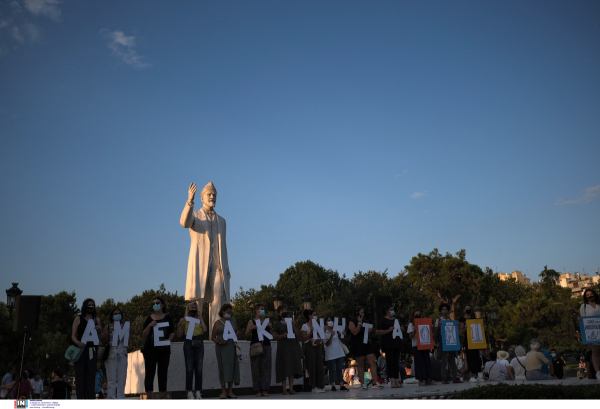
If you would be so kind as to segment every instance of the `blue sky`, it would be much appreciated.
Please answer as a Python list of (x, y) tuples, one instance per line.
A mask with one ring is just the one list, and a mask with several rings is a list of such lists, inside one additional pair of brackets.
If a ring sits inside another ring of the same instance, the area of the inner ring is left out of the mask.
[(0, 4), (0, 273), (5, 289), (15, 280), (26, 294), (47, 294), (75, 290), (80, 300), (91, 295), (98, 303), (108, 298), (124, 301), (164, 282), (168, 291), (184, 292), (190, 237), (178, 223), (190, 183), (214, 183), (218, 190), (217, 212), (227, 219), (232, 291), (276, 282), (279, 274), (297, 261), (310, 260), (349, 276), (360, 270), (387, 270), (395, 276), (418, 252), (466, 250), (469, 262), (506, 272), (519, 269), (535, 280), (545, 264), (557, 270), (593, 273), (600, 268), (600, 3), (587, 1), (413, 1), (329, 1), (195, 2), (19, 0)]

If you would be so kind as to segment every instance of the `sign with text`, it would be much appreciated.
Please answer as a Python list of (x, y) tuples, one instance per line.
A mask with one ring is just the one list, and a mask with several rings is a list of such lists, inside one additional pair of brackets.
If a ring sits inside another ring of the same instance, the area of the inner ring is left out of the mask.
[(600, 316), (589, 316), (585, 317), (580, 317), (580, 329), (582, 336), (582, 342), (585, 344), (600, 344)]
[(423, 350), (434, 349), (434, 345), (432, 329), (432, 318), (415, 318), (415, 328), (417, 339), (417, 346), (419, 350)]
[(460, 351), (459, 330), (458, 321), (452, 320), (440, 320), (441, 332), (442, 347), (442, 351), (446, 352), (451, 351)]
[(483, 319), (466, 319), (467, 339), (468, 349), (487, 349), (487, 344), (484, 328)]

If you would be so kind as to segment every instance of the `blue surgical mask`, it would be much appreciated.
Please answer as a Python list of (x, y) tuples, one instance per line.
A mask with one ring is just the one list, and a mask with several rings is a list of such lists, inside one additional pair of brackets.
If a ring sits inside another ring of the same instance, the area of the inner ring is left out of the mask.
[(556, 358), (557, 354), (555, 353), (554, 353), (550, 355), (554, 358)]
[(259, 313), (259, 314), (262, 318), (265, 314), (265, 310), (260, 310)]
[(113, 318), (114, 321), (120, 321), (122, 317), (120, 314), (116, 314), (118, 315), (114, 315)]
[(231, 318), (231, 314), (224, 314), (224, 316), (226, 319), (230, 319)]
[(153, 307), (154, 311), (160, 311), (161, 309), (161, 305), (159, 304), (154, 304)]
[(390, 313), (390, 314), (392, 317), (395, 316), (395, 312), (393, 309)]

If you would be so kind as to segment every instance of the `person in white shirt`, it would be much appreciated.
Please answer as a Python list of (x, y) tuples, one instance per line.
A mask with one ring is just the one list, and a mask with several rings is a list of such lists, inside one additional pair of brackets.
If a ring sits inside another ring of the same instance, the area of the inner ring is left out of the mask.
[(33, 395), (33, 399), (40, 399), (43, 388), (43, 382), (40, 377), (39, 375), (36, 375), (34, 379), (31, 380), (32, 391)]
[[(332, 391), (336, 391), (335, 380), (336, 376), (341, 390), (348, 390), (343, 384), (343, 370), (342, 368), (345, 356), (344, 350), (338, 333), (333, 329), (334, 325), (334, 316), (327, 316), (325, 324), (325, 358), (328, 368), (329, 383)], [(345, 331), (343, 333), (345, 336)]]
[(519, 345), (520, 346), (515, 347), (514, 351), (516, 356), (511, 360), (510, 365), (514, 372), (514, 376), (515, 380), (519, 380), (523, 381), (526, 380), (526, 374), (525, 361), (526, 351), (524, 347)]
[[(490, 381), (503, 381), (508, 378), (514, 381), (514, 374), (510, 365), (508, 361), (509, 355), (506, 351), (501, 350), (496, 353), (492, 352), (490, 354), (492, 360), (486, 363), (484, 369), (484, 373), (488, 373)], [(496, 359), (493, 359), (495, 355)]]
[[(600, 299), (598, 295), (595, 291), (590, 288), (584, 290), (583, 304), (580, 307), (580, 317), (593, 316), (600, 316)], [(600, 380), (600, 344), (595, 344), (590, 346), (592, 353), (592, 363), (596, 371), (596, 378)]]

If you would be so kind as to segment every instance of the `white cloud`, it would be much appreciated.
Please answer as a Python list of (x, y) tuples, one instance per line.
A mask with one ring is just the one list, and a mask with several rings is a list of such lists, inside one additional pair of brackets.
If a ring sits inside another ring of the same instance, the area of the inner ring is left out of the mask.
[(23, 25), (23, 30), (27, 35), (28, 36), (30, 41), (33, 42), (37, 40), (40, 36), (40, 31), (38, 27), (35, 24), (31, 23), (27, 23)]
[(25, 42), (25, 39), (20, 30), (18, 27), (11, 27), (11, 30), (10, 30), (12, 38), (22, 44), (26, 43)]
[(135, 38), (134, 36), (126, 36), (122, 31), (118, 30), (110, 32), (105, 29), (101, 30), (101, 34), (110, 40), (108, 47), (112, 50), (114, 55), (118, 57), (127, 64), (135, 68), (144, 68), (151, 65), (144, 61), (145, 57), (138, 54), (134, 49), (136, 45)]
[(586, 204), (596, 200), (600, 197), (600, 185), (599, 185), (586, 189), (585, 193), (577, 199), (573, 200), (566, 201), (560, 200), (556, 204), (559, 205)]
[(60, 20), (62, 14), (61, 10), (59, 6), (62, 2), (62, 0), (24, 0), (24, 5), (26, 9), (30, 12), (35, 15), (43, 15), (52, 19), (56, 21)]
[(10, 33), (12, 38), (18, 42), (22, 44), (35, 42), (40, 36), (40, 30), (32, 23), (26, 23), (20, 27), (14, 26), (10, 26)]
[(415, 199), (419, 199), (426, 196), (426, 192), (428, 191), (424, 191), (422, 192), (416, 192), (411, 195), (411, 198)]

